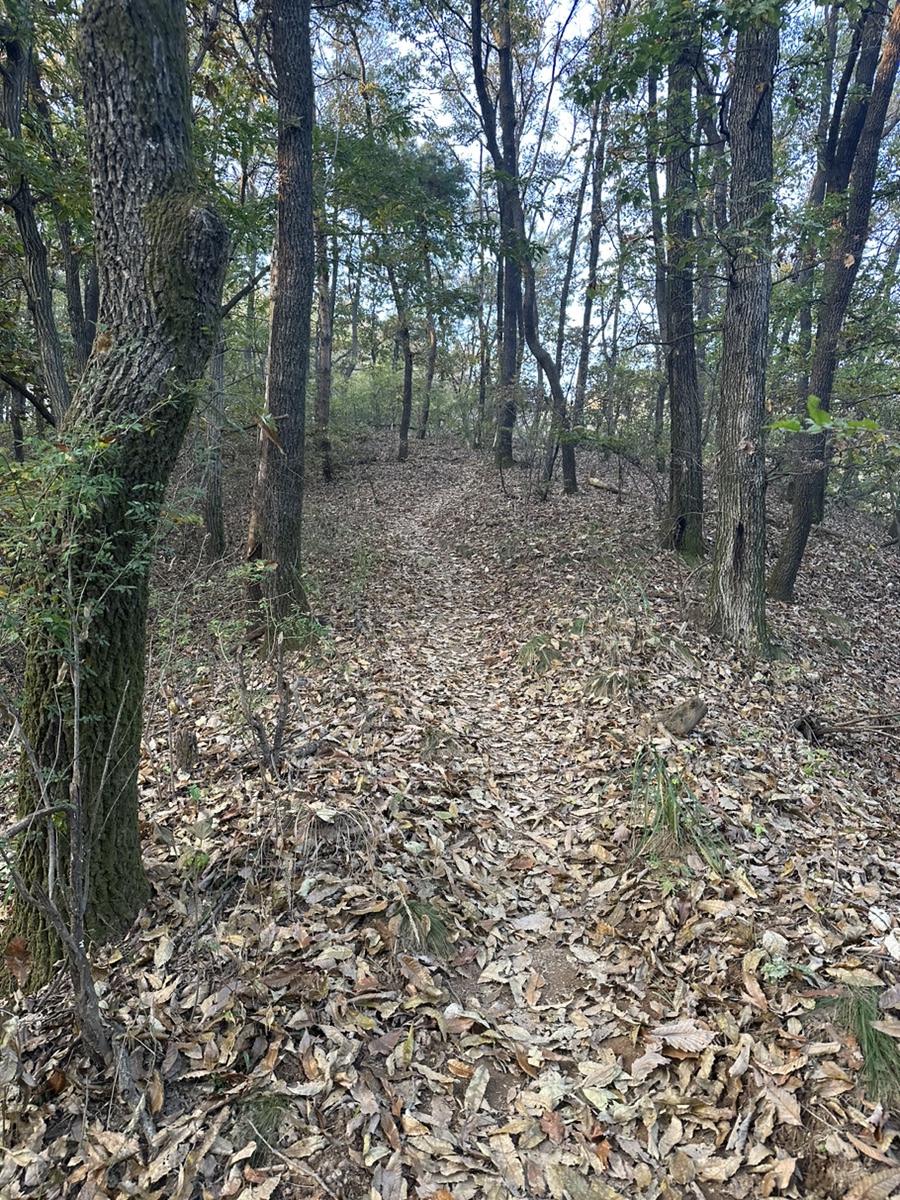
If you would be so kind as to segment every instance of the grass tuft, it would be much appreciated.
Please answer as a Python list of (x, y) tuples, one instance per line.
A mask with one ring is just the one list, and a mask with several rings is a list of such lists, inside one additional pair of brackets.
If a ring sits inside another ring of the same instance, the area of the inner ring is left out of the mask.
[(448, 927), (436, 906), (428, 901), (401, 897), (398, 913), (400, 920), (398, 938), (401, 943), (413, 950), (419, 951), (426, 950), (440, 958), (448, 958), (453, 950), (452, 938)]
[(234, 1142), (236, 1147), (243, 1148), (252, 1141), (256, 1141), (256, 1147), (249, 1159), (250, 1165), (257, 1168), (265, 1167), (271, 1160), (273, 1145), (278, 1139), (283, 1119), (291, 1107), (287, 1098), (276, 1094), (258, 1095), (242, 1105), (241, 1113), (234, 1130)]
[(649, 854), (663, 861), (681, 858), (687, 852), (695, 852), (717, 873), (722, 874), (724, 844), (712, 818), (681, 778), (669, 768), (664, 758), (654, 749), (644, 746), (639, 751), (632, 771), (632, 824), (636, 840), (634, 854)]
[(548, 635), (536, 635), (523, 645), (518, 654), (518, 660), (521, 666), (539, 676), (544, 675), (562, 660), (563, 656), (559, 644)]
[(894, 1038), (873, 1027), (873, 1022), (884, 1018), (878, 1004), (878, 988), (851, 988), (838, 997), (826, 997), (817, 1002), (814, 1013), (822, 1016), (827, 1011), (840, 1026), (850, 1032), (857, 1041), (863, 1061), (860, 1076), (869, 1098), (874, 1101), (895, 1102), (900, 1098), (900, 1043)]

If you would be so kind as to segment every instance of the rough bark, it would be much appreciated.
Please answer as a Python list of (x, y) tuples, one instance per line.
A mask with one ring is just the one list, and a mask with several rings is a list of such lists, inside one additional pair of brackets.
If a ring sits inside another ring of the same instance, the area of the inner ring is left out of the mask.
[[(871, 207), (886, 116), (900, 62), (900, 3), (892, 10), (862, 120), (856, 114), (855, 106), (861, 102), (856, 95), (848, 110), (858, 134), (853, 139), (854, 153), (846, 188), (849, 195), (846, 209), (833, 238), (826, 261), (810, 379), (810, 394), (817, 397), (824, 412), (830, 409), (835, 376), (839, 362), (840, 334), (868, 237)], [(812, 524), (821, 518), (825, 484), (826, 436), (822, 433), (808, 437), (795, 485), (791, 517), (768, 587), (770, 597), (785, 602), (791, 601)], [(841, 165), (830, 169), (839, 191), (844, 181), (844, 132), (836, 139)], [(870, 44), (871, 38), (863, 37), (863, 52)], [(865, 54), (861, 52), (860, 63), (865, 62)]]
[(763, 432), (771, 277), (773, 147), (772, 142), (772, 92), (780, 36), (776, 25), (761, 21), (737, 33), (730, 112), (731, 180), (730, 229), (726, 244), (729, 263), (722, 354), (722, 400), (718, 426), (718, 520), (709, 599), (711, 625), (738, 648), (755, 657), (767, 650), (765, 611), (765, 469)]
[(307, 608), (301, 570), (305, 419), (311, 307), (315, 269), (313, 238), (312, 175), (313, 84), (309, 24), (310, 0), (272, 0), (269, 10), (271, 57), (278, 95), (277, 202), (277, 229), (271, 287), (266, 396), (266, 419), (260, 432), (259, 457), (248, 543), (248, 561), (268, 564), (256, 589), (251, 589), (251, 601), (262, 600), (266, 627), (271, 639), (280, 629), (290, 646), (302, 639), (289, 626), (290, 619)]
[[(217, 320), (228, 242), (221, 221), (196, 203), (187, 76), (185, 15), (180, 0), (86, 0), (80, 26), (85, 117), (91, 168), (103, 330), (79, 390), (59, 431), (69, 453), (50, 491), (56, 507), (46, 514), (45, 551), (36, 568), (26, 665), (22, 728), (35, 758), (23, 757), (19, 791), (20, 816), (35, 810), (47, 794), (74, 807), (67, 824), (49, 823), (25, 841), (18, 867), (33, 892), (44, 891), (94, 940), (115, 936), (129, 925), (146, 896), (138, 827), (137, 767), (139, 762), (148, 578), (153, 533), (163, 492), (184, 435)], [(11, 928), (26, 939), (35, 962), (34, 983), (47, 977), (57, 948), (42, 914), (20, 901)]]
[(663, 545), (691, 557), (704, 553), (702, 524), (703, 496), (700, 398), (697, 373), (694, 307), (694, 271), (695, 267), (694, 216), (697, 189), (691, 161), (692, 91), (696, 47), (688, 35), (680, 53), (669, 68), (668, 80), (666, 181), (667, 233), (668, 247), (666, 304), (667, 326), (667, 367), (670, 408), (670, 469), (668, 509), (663, 528)]

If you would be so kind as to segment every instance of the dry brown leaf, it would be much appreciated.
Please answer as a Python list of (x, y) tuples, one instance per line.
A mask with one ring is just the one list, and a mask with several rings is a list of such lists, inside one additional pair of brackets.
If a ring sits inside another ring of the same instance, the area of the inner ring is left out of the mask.
[(32, 970), (32, 956), (24, 937), (15, 935), (8, 943), (3, 956), (4, 965), (16, 981), (20, 988), (24, 988)]
[(699, 1052), (706, 1048), (716, 1037), (715, 1032), (700, 1026), (695, 1021), (685, 1020), (679, 1022), (655, 1027), (650, 1033), (653, 1038), (658, 1039), (674, 1049), (689, 1052)]
[(859, 1181), (848, 1191), (844, 1200), (887, 1200), (900, 1186), (900, 1167), (874, 1173)]

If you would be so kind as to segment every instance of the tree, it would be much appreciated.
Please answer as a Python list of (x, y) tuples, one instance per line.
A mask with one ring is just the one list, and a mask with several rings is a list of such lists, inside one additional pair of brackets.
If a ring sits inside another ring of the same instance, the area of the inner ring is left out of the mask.
[[(887, 0), (880, 0), (862, 13), (844, 70), (833, 112), (824, 157), (825, 196), (844, 198), (839, 211), (831, 212), (832, 234), (823, 273), (818, 322), (809, 381), (809, 397), (815, 397), (820, 411), (829, 412), (839, 359), (839, 339), (866, 244), (881, 143), (900, 58), (900, 4), (892, 10), (882, 44)], [(827, 436), (824, 430), (816, 435), (803, 435), (803, 456), (796, 479), (790, 521), (767, 589), (774, 599), (791, 602), (811, 527), (821, 517), (824, 497)]]
[[(45, 244), (42, 235), (28, 174), (21, 169), (13, 172), (8, 184), (10, 194), (6, 202), (13, 211), (22, 244), (24, 265), (23, 278), (37, 338), (44, 383), (54, 417), (58, 422), (69, 407), (71, 396), (65, 373), (61, 343), (53, 311), (53, 298)], [(4, 128), (14, 143), (22, 143), (22, 113), (31, 65), (33, 19), (30, 3), (10, 7), (9, 23), (0, 24), (0, 31), (5, 57), (2, 73), (2, 114)]]
[[(80, 29), (85, 118), (92, 179), (101, 330), (86, 374), (60, 429), (59, 465), (51, 475), (40, 515), (45, 536), (32, 581), (21, 728), (27, 745), (20, 776), (19, 807), (22, 817), (51, 801), (68, 807), (67, 820), (43, 824), (24, 842), (18, 870), (33, 897), (44, 897), (64, 910), (77, 938), (105, 939), (125, 930), (146, 898), (138, 824), (137, 770), (139, 761), (150, 553), (159, 506), (194, 404), (195, 390), (215, 336), (227, 250), (225, 226), (199, 202), (192, 154), (184, 5), (180, 0), (134, 0), (125, 8), (115, 0), (85, 0)], [(36, 983), (47, 978), (57, 949), (45, 915), (19, 897), (13, 927), (32, 951)]]
[(301, 569), (306, 393), (310, 339), (310, 317), (315, 271), (313, 231), (312, 133), (315, 110), (309, 25), (310, 0), (271, 0), (266, 14), (270, 35), (270, 53), (275, 79), (279, 115), (277, 157), (278, 170), (277, 227), (271, 286), (265, 415), (260, 428), (258, 465), (248, 540), (247, 560), (261, 568), (251, 591), (252, 600), (263, 600), (265, 621), (269, 636), (306, 605)]
[(522, 209), (519, 195), (517, 125), (513, 79), (512, 41), (509, 0), (501, 0), (495, 21), (494, 40), (497, 57), (499, 81), (496, 100), (489, 94), (485, 67), (486, 47), (483, 31), (481, 0), (471, 0), (471, 49), (476, 93), (478, 98), (485, 141), (495, 172), (500, 228), (500, 280), (498, 284), (499, 370), (499, 408), (494, 450), (495, 463), (501, 467), (513, 462), (512, 437), (517, 408), (516, 400), (519, 354), (519, 331), (522, 318), (522, 247), (517, 229), (517, 208)]
[(666, 217), (668, 252), (666, 268), (666, 349), (671, 441), (668, 508), (663, 533), (664, 545), (689, 556), (700, 556), (704, 553), (702, 524), (703, 496), (700, 404), (695, 337), (694, 301), (696, 178), (691, 159), (693, 118), (692, 86), (699, 53), (699, 38), (687, 17), (671, 30), (678, 43), (678, 51), (668, 68), (666, 183)]
[(722, 353), (722, 398), (718, 429), (718, 521), (709, 600), (711, 625), (752, 656), (766, 651), (765, 596), (765, 471), (763, 430), (771, 275), (772, 179), (773, 173), (772, 118), (773, 77), (778, 54), (779, 33), (775, 23), (763, 17), (739, 30), (736, 41), (729, 121), (731, 156), (731, 201), (727, 248), (729, 264)]

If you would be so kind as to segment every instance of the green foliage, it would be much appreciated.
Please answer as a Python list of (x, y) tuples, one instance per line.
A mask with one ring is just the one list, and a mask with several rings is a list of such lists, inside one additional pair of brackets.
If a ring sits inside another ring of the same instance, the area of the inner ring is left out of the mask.
[(558, 640), (549, 635), (540, 634), (533, 637), (520, 648), (517, 658), (521, 666), (539, 676), (546, 674), (552, 667), (561, 662), (563, 657)]
[(819, 397), (810, 394), (807, 401), (808, 416), (801, 421), (799, 418), (786, 418), (773, 422), (769, 425), (769, 429), (793, 432), (814, 433), (828, 431), (837, 434), (845, 434), (863, 431), (875, 432), (879, 430), (878, 422), (869, 418), (853, 418), (835, 415), (826, 410), (822, 409)]
[[(8, 637), (23, 638), (37, 625), (50, 635), (55, 645), (69, 654), (75, 653), (73, 639), (84, 636), (100, 606), (112, 595), (140, 586), (155, 548), (160, 495), (157, 488), (133, 489), (129, 498), (125, 481), (117, 468), (121, 441), (129, 432), (127, 425), (114, 433), (80, 432), (67, 440), (47, 444), (37, 438), (29, 443), (25, 464), (6, 462), (0, 468), (0, 554), (15, 585), (6, 596), (1, 621)], [(73, 595), (63, 582), (69, 575), (81, 579), (81, 592)], [(42, 582), (49, 576), (62, 582), (52, 594)], [(123, 556), (123, 533), (133, 537)], [(116, 523), (105, 519), (112, 512), (119, 514)], [(55, 593), (55, 603), (47, 602)], [(40, 595), (40, 605), (32, 603)]]
[(429, 900), (410, 899), (402, 897), (394, 914), (400, 917), (399, 930), (399, 939), (401, 943), (412, 949), (419, 951), (426, 949), (438, 957), (443, 958), (449, 957), (453, 949), (453, 943), (449, 928), (435, 904)]
[(632, 773), (632, 821), (637, 841), (635, 855), (646, 853), (664, 861), (683, 857), (687, 853), (696, 853), (719, 875), (723, 870), (724, 843), (709, 813), (697, 800), (682, 778), (670, 770), (664, 758), (654, 749), (644, 745), (637, 754)]
[(856, 1038), (863, 1060), (861, 1074), (867, 1093), (872, 1100), (894, 1103), (900, 1098), (900, 1045), (896, 1039), (876, 1028), (874, 1023), (883, 1018), (878, 1003), (880, 994), (876, 988), (853, 987), (837, 998), (827, 997), (817, 1002), (813, 1013), (819, 1016), (829, 1014)]
[(249, 1159), (251, 1165), (259, 1169), (271, 1161), (273, 1144), (278, 1138), (281, 1127), (291, 1108), (289, 1100), (285, 1097), (272, 1092), (253, 1097), (242, 1104), (240, 1116), (235, 1126), (233, 1140), (237, 1147), (243, 1148), (255, 1141), (256, 1146)]

